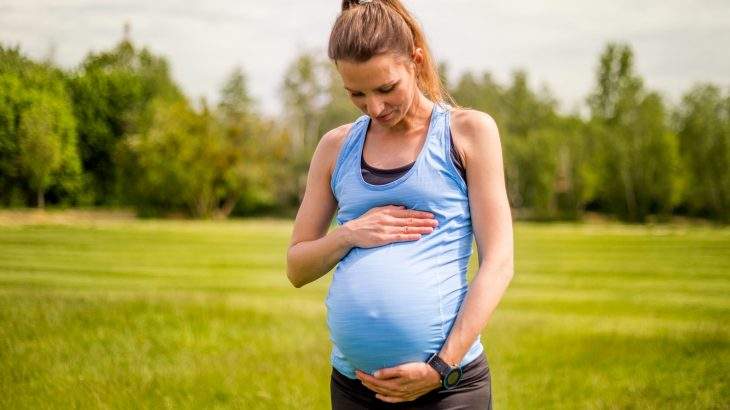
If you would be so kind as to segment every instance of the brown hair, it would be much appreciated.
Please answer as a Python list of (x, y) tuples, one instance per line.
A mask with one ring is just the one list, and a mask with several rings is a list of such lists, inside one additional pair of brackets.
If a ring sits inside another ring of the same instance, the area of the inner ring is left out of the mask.
[(341, 12), (337, 18), (330, 34), (328, 49), (328, 57), (336, 63), (337, 60), (348, 60), (360, 63), (368, 60), (374, 56), (391, 52), (409, 58), (418, 46), (423, 50), (424, 58), (422, 71), (416, 72), (418, 88), (432, 101), (442, 103), (448, 101), (454, 108), (460, 108), (443, 85), (427, 44), (424, 34), (415, 18), (405, 9), (399, 0), (373, 0), (361, 3), (357, 0), (343, 0)]

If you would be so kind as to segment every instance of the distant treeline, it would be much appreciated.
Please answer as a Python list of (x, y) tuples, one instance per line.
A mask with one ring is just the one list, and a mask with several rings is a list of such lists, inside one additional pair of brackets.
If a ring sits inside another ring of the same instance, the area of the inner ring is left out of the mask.
[[(0, 45), (0, 205), (5, 207), (38, 206), (132, 206), (142, 215), (183, 215), (202, 217), (271, 213), (292, 215), (300, 201), (312, 152), (322, 134), (361, 115), (350, 101), (332, 64), (307, 52), (292, 61), (280, 86), (286, 116), (274, 119), (261, 114), (248, 91), (245, 73), (236, 67), (220, 88), (220, 102), (212, 108), (204, 99), (193, 105), (170, 76), (169, 62), (125, 38), (110, 50), (88, 54), (76, 69), (62, 70), (51, 61), (32, 61), (17, 48)], [(665, 220), (674, 215), (702, 217), (725, 223), (730, 221), (730, 93), (712, 84), (698, 84), (685, 93), (678, 107), (669, 107), (658, 93), (647, 89), (634, 69), (632, 50), (627, 44), (608, 44), (597, 62), (595, 86), (586, 100), (589, 115), (561, 115), (548, 89), (531, 90), (526, 73), (517, 70), (507, 84), (498, 83), (489, 73), (463, 73), (455, 84), (445, 84), (458, 104), (490, 113), (500, 126), (509, 198), (518, 216), (533, 219), (580, 219), (585, 211), (603, 212), (627, 221)], [(448, 77), (445, 63), (440, 66), (444, 80)]]

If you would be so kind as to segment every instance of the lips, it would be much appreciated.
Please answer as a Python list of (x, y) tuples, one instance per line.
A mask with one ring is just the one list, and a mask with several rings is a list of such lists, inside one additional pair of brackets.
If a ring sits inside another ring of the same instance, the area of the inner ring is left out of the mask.
[(393, 112), (394, 111), (390, 112), (384, 115), (377, 116), (376, 118), (380, 120), (383, 120), (390, 116)]

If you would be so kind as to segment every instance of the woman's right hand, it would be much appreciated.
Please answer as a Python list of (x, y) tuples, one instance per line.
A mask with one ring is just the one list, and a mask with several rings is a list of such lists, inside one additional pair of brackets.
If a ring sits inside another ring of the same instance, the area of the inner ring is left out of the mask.
[(347, 229), (349, 242), (353, 247), (370, 248), (396, 242), (418, 240), (424, 234), (431, 233), (438, 224), (433, 214), (429, 212), (406, 209), (405, 206), (388, 205), (380, 207), (374, 207), (358, 218), (346, 222), (343, 226)]

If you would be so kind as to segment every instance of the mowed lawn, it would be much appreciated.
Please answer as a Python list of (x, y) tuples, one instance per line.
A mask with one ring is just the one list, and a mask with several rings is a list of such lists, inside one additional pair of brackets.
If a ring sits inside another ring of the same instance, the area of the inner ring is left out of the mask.
[[(232, 221), (133, 221), (84, 222), (72, 225), (0, 225), (0, 408), (178, 408), (329, 409), (330, 348), (323, 304), (332, 273), (297, 290), (286, 280), (285, 259), (292, 221), (259, 219)], [(496, 409), (645, 408), (673, 409), (730, 408), (730, 229), (671, 225), (649, 226), (516, 223), (516, 275), (509, 289), (482, 336), (491, 370), (494, 402)], [(475, 273), (475, 251), (469, 276)]]

